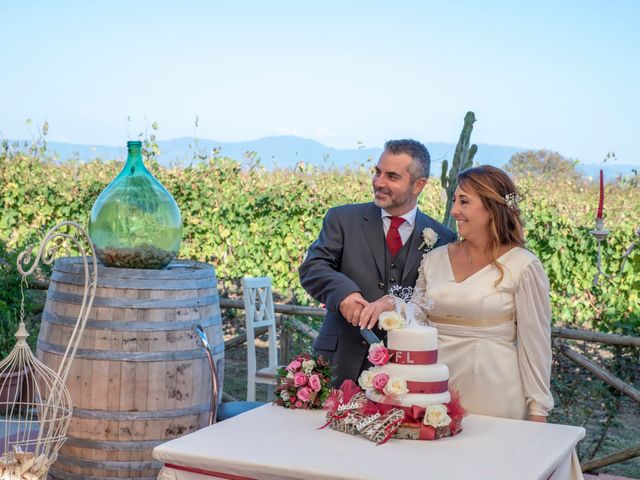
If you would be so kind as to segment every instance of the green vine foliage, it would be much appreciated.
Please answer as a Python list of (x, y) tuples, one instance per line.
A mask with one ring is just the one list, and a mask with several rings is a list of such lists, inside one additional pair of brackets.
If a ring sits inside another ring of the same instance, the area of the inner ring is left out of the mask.
[[(300, 163), (295, 170), (266, 171), (256, 160), (247, 167), (214, 151), (211, 155), (197, 156), (204, 161), (191, 165), (163, 168), (155, 161), (147, 162), (153, 173), (173, 195), (181, 209), (184, 228), (180, 256), (214, 263), (221, 293), (236, 294), (242, 276), (271, 276), (280, 300), (303, 304), (313, 303), (300, 286), (297, 271), (308, 247), (317, 237), (326, 209), (340, 204), (370, 201), (370, 165), (347, 171), (322, 170)], [(569, 177), (543, 181), (532, 177), (518, 180), (524, 199), (521, 205), (527, 228), (528, 247), (539, 256), (547, 271), (551, 283), (554, 324), (594, 328), (602, 331), (632, 334), (640, 334), (640, 247), (633, 251), (621, 275), (612, 279), (604, 279), (595, 288), (592, 283), (595, 272), (596, 242), (588, 231), (593, 228), (597, 194), (597, 186)], [(0, 239), (14, 251), (40, 239), (46, 230), (62, 220), (72, 220), (86, 226), (91, 208), (98, 195), (122, 168), (122, 162), (97, 160), (87, 163), (73, 161), (55, 162), (43, 155), (15, 148), (5, 142), (0, 153)], [(607, 185), (606, 224), (611, 234), (603, 250), (604, 265), (608, 273), (617, 272), (624, 251), (636, 238), (634, 230), (640, 226), (640, 194), (638, 183), (626, 181)], [(434, 218), (443, 219), (446, 197), (436, 178), (432, 178), (421, 198), (420, 208)]]

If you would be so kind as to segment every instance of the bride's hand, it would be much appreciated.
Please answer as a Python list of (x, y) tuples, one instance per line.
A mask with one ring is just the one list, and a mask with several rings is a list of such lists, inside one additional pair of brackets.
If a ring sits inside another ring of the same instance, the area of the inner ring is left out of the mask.
[(359, 325), (361, 329), (370, 329), (374, 327), (378, 320), (379, 315), (384, 312), (393, 310), (395, 308), (393, 303), (388, 296), (384, 296), (376, 301), (371, 303), (363, 309), (360, 315), (360, 320)]
[(546, 416), (538, 415), (529, 415), (529, 421), (533, 421), (543, 423), (547, 423), (547, 418)]

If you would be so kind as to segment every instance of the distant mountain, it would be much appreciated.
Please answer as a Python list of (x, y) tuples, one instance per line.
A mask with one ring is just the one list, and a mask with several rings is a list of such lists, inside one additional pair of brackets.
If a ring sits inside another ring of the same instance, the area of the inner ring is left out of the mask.
[[(379, 147), (368, 148), (338, 149), (326, 146), (316, 141), (293, 136), (276, 136), (241, 142), (222, 142), (204, 139), (182, 138), (157, 142), (161, 152), (158, 158), (160, 164), (166, 166), (174, 164), (187, 165), (198, 161), (196, 152), (205, 157), (214, 149), (219, 149), (220, 154), (237, 160), (246, 165), (258, 161), (267, 169), (282, 168), (292, 168), (300, 162), (328, 168), (355, 168), (376, 162), (382, 151)], [(81, 145), (57, 142), (47, 142), (48, 151), (58, 160), (77, 159), (84, 162), (94, 159), (109, 160), (124, 160), (126, 156), (126, 147)], [(489, 164), (500, 167), (506, 164), (513, 154), (527, 149), (519, 147), (478, 144), (478, 151), (474, 160), (475, 164)], [(606, 178), (614, 178), (618, 175), (630, 175), (635, 170), (639, 170), (640, 166), (610, 163), (601, 165), (580, 164), (578, 168), (584, 175), (593, 177), (597, 175), (600, 168), (604, 169)], [(456, 145), (451, 143), (427, 143), (432, 161), (432, 175), (440, 176), (442, 159), (452, 160)]]

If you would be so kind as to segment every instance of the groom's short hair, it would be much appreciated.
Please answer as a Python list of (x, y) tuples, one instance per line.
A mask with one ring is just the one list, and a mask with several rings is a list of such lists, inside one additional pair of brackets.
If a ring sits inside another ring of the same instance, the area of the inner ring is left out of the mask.
[(390, 140), (385, 143), (384, 149), (395, 155), (404, 153), (409, 155), (413, 159), (409, 169), (412, 183), (421, 178), (428, 179), (430, 172), (430, 155), (426, 147), (421, 143), (412, 139), (402, 139), (398, 140)]

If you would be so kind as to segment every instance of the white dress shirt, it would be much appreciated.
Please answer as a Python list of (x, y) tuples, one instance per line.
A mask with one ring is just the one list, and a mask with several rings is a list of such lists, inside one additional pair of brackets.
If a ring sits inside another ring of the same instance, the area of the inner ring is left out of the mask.
[[(402, 244), (404, 245), (411, 235), (413, 231), (415, 224), (415, 220), (417, 212), (417, 206), (405, 214), (399, 216), (406, 220), (398, 227), (398, 230), (402, 240)], [(390, 216), (393, 216), (385, 210), (381, 208), (381, 213), (385, 237), (385, 239), (391, 224)]]

